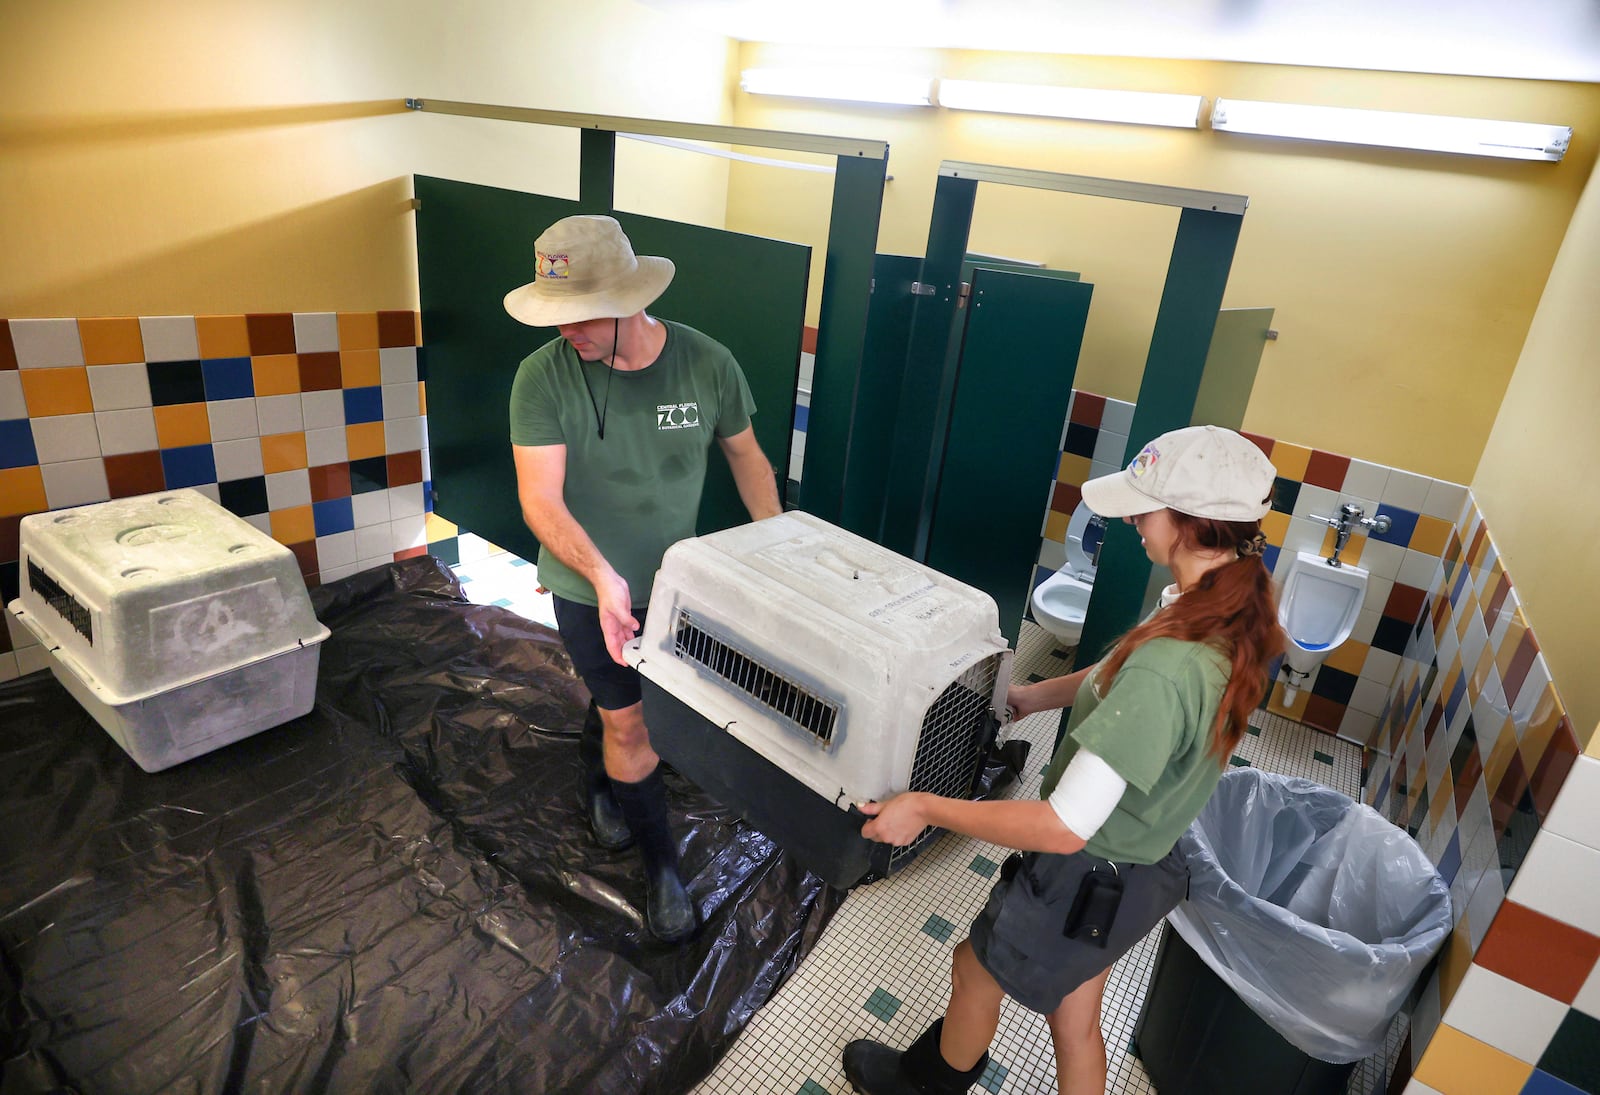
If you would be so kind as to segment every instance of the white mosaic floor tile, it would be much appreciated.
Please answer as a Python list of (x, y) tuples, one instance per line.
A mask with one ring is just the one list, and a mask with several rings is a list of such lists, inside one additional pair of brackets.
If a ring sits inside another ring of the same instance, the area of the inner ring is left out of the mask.
[(487, 554), (464, 562), (453, 568), (467, 597), (472, 603), (500, 605), (547, 627), (555, 627), (553, 601), (550, 594), (538, 592), (537, 568), (531, 563), (503, 550), (497, 549)]

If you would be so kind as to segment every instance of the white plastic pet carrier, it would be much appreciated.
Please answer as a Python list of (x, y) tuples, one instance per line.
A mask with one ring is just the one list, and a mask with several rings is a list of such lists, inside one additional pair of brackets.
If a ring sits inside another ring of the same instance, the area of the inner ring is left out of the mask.
[(667, 551), (655, 583), (643, 633), (628, 649), (643, 678), (645, 713), (653, 745), (664, 759), (740, 813), (832, 885), (846, 887), (895, 871), (932, 833), (907, 848), (893, 848), (861, 838), (858, 803), (911, 789), (964, 798), (972, 792), (1004, 713), (1011, 653), (999, 629), (997, 606), (988, 595), (805, 513), (795, 512), (675, 544)]
[(145, 771), (158, 771), (306, 714), (314, 704), (319, 645), (330, 633), (316, 618), (293, 552), (195, 490), (181, 489), (26, 516), (20, 526), (20, 595), (8, 608), (46, 648), (53, 674)]

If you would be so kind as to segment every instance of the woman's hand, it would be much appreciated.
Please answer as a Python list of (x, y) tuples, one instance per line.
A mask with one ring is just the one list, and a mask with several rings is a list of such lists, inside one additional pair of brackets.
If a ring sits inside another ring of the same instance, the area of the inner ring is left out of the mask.
[(1059, 709), (1072, 705), (1080, 686), (1092, 670), (1092, 665), (1063, 676), (1050, 678), (1027, 684), (1013, 684), (1008, 687), (1007, 702), (1017, 720), (1040, 711)]
[(872, 840), (898, 846), (910, 845), (928, 825), (923, 808), (924, 800), (931, 797), (919, 792), (907, 792), (895, 796), (887, 801), (858, 804), (858, 809), (873, 819), (863, 826), (862, 835)]
[(976, 802), (919, 792), (904, 792), (885, 801), (858, 804), (858, 808), (871, 819), (862, 826), (862, 834), (869, 839), (898, 846), (909, 845), (929, 826), (1020, 850), (1071, 854), (1081, 849), (1085, 842), (1065, 826), (1047, 800), (1030, 799), (983, 801)]
[(1014, 720), (1020, 720), (1044, 708), (1037, 699), (1037, 684), (1013, 684), (1008, 687), (1006, 702), (1008, 707), (1012, 710)]

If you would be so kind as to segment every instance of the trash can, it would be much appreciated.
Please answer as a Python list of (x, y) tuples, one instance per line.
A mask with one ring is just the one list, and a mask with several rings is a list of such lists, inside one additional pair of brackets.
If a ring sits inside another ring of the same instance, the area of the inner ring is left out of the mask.
[(1135, 1031), (1137, 1051), (1161, 1095), (1256, 1092), (1266, 1095), (1340, 1095), (1356, 1062), (1381, 1050), (1392, 1018), (1452, 927), (1448, 887), (1413, 839), (1370, 808), (1315, 782), (1242, 768), (1226, 773), (1208, 804), (1179, 843), (1190, 870), (1189, 896), (1172, 912)]

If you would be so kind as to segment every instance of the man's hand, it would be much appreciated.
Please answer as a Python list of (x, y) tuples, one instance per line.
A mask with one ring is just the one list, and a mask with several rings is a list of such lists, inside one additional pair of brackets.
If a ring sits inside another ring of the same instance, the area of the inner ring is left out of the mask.
[(627, 581), (614, 571), (609, 571), (594, 584), (597, 596), (599, 617), (608, 653), (619, 665), (626, 665), (622, 652), (623, 646), (638, 634), (640, 624), (631, 612), (631, 597)]
[(922, 809), (923, 802), (928, 796), (918, 792), (906, 792), (883, 802), (869, 802), (857, 805), (859, 810), (873, 818), (862, 827), (862, 835), (869, 839), (897, 846), (910, 845), (928, 825)]

